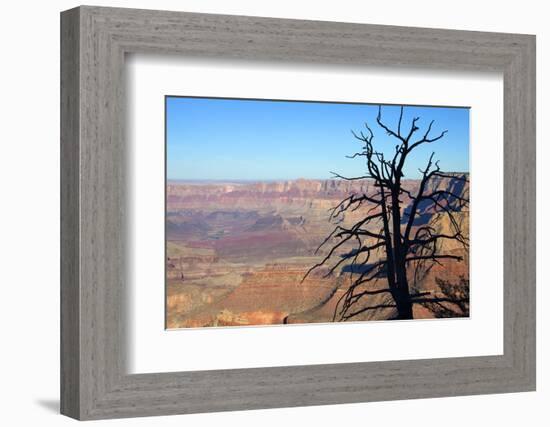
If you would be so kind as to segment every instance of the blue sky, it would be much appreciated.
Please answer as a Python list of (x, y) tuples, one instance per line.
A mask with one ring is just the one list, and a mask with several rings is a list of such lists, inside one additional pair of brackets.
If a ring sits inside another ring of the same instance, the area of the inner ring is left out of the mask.
[[(361, 158), (351, 159), (345, 157), (361, 149), (360, 142), (353, 138), (351, 130), (362, 131), (366, 121), (375, 134), (374, 145), (380, 151), (392, 154), (397, 141), (386, 134), (376, 123), (378, 105), (284, 101), (173, 97), (166, 98), (167, 179), (172, 180), (251, 180), (324, 179), (332, 177), (331, 170), (346, 176), (359, 176), (365, 173), (365, 165)], [(405, 178), (419, 178), (418, 168), (424, 168), (432, 150), (444, 171), (469, 171), (469, 108), (460, 108), (405, 106), (401, 133), (409, 129), (412, 117), (419, 116), (417, 136), (421, 137), (431, 120), (435, 120), (431, 135), (437, 135), (443, 130), (449, 130), (444, 138), (432, 144), (426, 144), (416, 149), (409, 157), (405, 170)], [(399, 113), (399, 106), (382, 106), (382, 119), (391, 129), (396, 129)]]

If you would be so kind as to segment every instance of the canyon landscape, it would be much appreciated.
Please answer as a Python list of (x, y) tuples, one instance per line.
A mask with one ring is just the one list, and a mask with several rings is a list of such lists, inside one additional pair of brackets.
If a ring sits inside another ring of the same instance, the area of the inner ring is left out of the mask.
[[(224, 182), (168, 181), (167, 188), (166, 234), (167, 245), (166, 322), (168, 328), (332, 322), (338, 301), (349, 287), (351, 277), (358, 274), (355, 267), (346, 262), (333, 272), (325, 265), (305, 275), (331, 248), (317, 248), (334, 229), (334, 223), (328, 220), (330, 211), (347, 197), (372, 192), (373, 180), (348, 181), (339, 179), (317, 180), (296, 179), (287, 181)], [(462, 257), (461, 261), (443, 260), (427, 267), (423, 275), (415, 281), (416, 291), (442, 297), (446, 293), (468, 291), (468, 252), (458, 241), (444, 241), (446, 252)], [(469, 315), (467, 305), (445, 302), (435, 304), (414, 304), (414, 318), (460, 317)], [(431, 191), (450, 190), (464, 197), (468, 197), (469, 185), (463, 179), (467, 174), (451, 174), (445, 178), (433, 178), (429, 183)], [(414, 228), (431, 223), (442, 233), (450, 232), (449, 218), (434, 211), (432, 205), (421, 206)], [(369, 305), (379, 303), (380, 308), (366, 311), (352, 320), (390, 320), (395, 314), (394, 308), (384, 306), (385, 296), (381, 294), (369, 296)], [(372, 207), (368, 203), (344, 216), (344, 224), (351, 225), (361, 219)], [(467, 235), (469, 224), (469, 210), (465, 206), (454, 213), (463, 231)], [(421, 180), (405, 180), (403, 184), (405, 191), (416, 192)], [(374, 289), (378, 287), (376, 279), (370, 286)], [(342, 251), (352, 250), (351, 246), (343, 246)], [(404, 204), (403, 213), (411, 207)], [(378, 261), (371, 257), (370, 263)]]
[(188, 97), (166, 96), (166, 187), (165, 226), (166, 246), (165, 321), (167, 329), (447, 318), (470, 316), (469, 239), (469, 108), (365, 104), (355, 103)]

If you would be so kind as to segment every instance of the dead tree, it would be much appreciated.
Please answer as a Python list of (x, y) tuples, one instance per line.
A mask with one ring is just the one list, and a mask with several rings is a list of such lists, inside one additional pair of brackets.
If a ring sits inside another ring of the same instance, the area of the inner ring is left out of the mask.
[[(457, 241), (466, 248), (468, 244), (468, 236), (464, 233), (456, 214), (469, 204), (468, 198), (452, 188), (434, 188), (433, 180), (444, 179), (465, 184), (468, 179), (467, 175), (450, 174), (442, 172), (432, 152), (424, 169), (419, 169), (421, 176), (417, 189), (413, 191), (403, 187), (404, 168), (410, 155), (417, 147), (441, 140), (447, 131), (431, 136), (433, 120), (422, 133), (418, 124), (419, 118), (415, 117), (406, 131), (402, 130), (403, 106), (395, 130), (382, 121), (382, 110), (380, 106), (376, 122), (380, 129), (397, 142), (389, 157), (373, 147), (374, 134), (369, 125), (365, 123), (366, 130), (358, 133), (352, 131), (353, 137), (362, 143), (361, 151), (347, 157), (364, 159), (367, 171), (364, 176), (348, 177), (332, 172), (335, 178), (348, 181), (366, 180), (372, 190), (349, 195), (330, 211), (330, 220), (336, 223), (334, 229), (319, 246), (318, 251), (329, 246), (323, 259), (309, 270), (304, 278), (320, 266), (329, 266), (327, 276), (344, 267), (350, 271), (350, 285), (337, 303), (333, 320), (348, 320), (368, 311), (383, 308), (395, 308), (397, 313), (395, 319), (413, 319), (413, 304), (436, 304), (440, 299), (427, 292), (415, 291), (419, 271), (425, 271), (435, 264), (444, 261), (461, 261), (463, 256), (441, 250), (441, 242), (445, 240)], [(351, 226), (344, 226), (345, 215), (357, 211), (365, 213)], [(451, 232), (441, 232), (437, 226), (437, 220), (443, 216), (448, 216)], [(416, 220), (421, 209), (432, 213), (432, 220), (419, 226)], [(368, 304), (368, 297), (386, 293), (388, 302)], [(379, 283), (382, 277), (385, 287), (373, 289), (372, 283)]]

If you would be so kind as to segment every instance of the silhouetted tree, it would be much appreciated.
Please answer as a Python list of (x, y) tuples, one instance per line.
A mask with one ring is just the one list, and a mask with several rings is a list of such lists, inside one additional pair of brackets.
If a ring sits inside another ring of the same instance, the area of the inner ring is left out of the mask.
[[(469, 201), (462, 191), (468, 179), (466, 175), (443, 173), (432, 152), (424, 169), (420, 169), (421, 176), (417, 189), (412, 191), (403, 187), (404, 168), (411, 153), (418, 147), (436, 142), (445, 136), (446, 130), (435, 136), (430, 135), (434, 121), (430, 122), (424, 132), (419, 132), (418, 117), (413, 118), (406, 132), (402, 132), (403, 106), (395, 130), (382, 121), (382, 110), (380, 106), (375, 123), (388, 135), (398, 143), (389, 157), (373, 147), (374, 134), (366, 122), (366, 131), (352, 134), (362, 145), (362, 150), (348, 157), (365, 159), (366, 171), (364, 176), (348, 177), (332, 172), (335, 177), (347, 181), (367, 180), (370, 189), (360, 194), (351, 194), (330, 211), (330, 220), (336, 223), (334, 230), (321, 244), (317, 250), (330, 245), (328, 252), (321, 261), (310, 269), (304, 278), (317, 268), (334, 262), (325, 275), (331, 275), (339, 268), (346, 268), (351, 277), (350, 285), (336, 305), (334, 320), (347, 320), (367, 311), (383, 308), (396, 308), (397, 314), (396, 319), (413, 319), (413, 303), (436, 304), (443, 301), (429, 292), (420, 292), (415, 289), (422, 271), (426, 272), (435, 264), (444, 260), (461, 261), (463, 256), (441, 250), (441, 242), (445, 240), (457, 241), (466, 248), (468, 244), (468, 237), (463, 233), (460, 221), (456, 214), (468, 205)], [(366, 212), (351, 226), (344, 226), (345, 214), (357, 211), (363, 207)], [(463, 184), (456, 187), (441, 188), (431, 184), (438, 179), (448, 179), (452, 182)], [(391, 297), (380, 303), (364, 304), (371, 295), (385, 294)], [(440, 232), (437, 222), (442, 216), (447, 216), (451, 232)], [(431, 220), (420, 225), (417, 219), (421, 212), (431, 212)], [(368, 285), (378, 281), (385, 278), (386, 287), (374, 289)]]

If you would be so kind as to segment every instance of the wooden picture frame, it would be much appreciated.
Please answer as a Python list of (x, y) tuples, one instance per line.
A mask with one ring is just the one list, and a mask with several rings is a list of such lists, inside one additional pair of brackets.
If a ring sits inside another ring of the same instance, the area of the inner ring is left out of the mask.
[[(535, 36), (325, 22), (80, 6), (61, 13), (61, 413), (80, 420), (222, 411), (525, 391), (535, 390)], [(504, 83), (504, 320), (503, 355), (416, 360), (128, 375), (125, 369), (125, 293), (126, 261), (125, 193), (124, 58), (127, 53), (164, 53), (202, 57), (236, 58), (355, 65), (409, 66), (459, 70), (486, 70), (503, 72)]]

